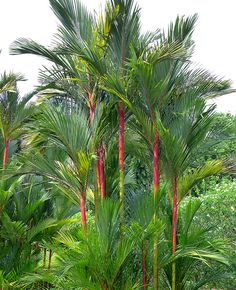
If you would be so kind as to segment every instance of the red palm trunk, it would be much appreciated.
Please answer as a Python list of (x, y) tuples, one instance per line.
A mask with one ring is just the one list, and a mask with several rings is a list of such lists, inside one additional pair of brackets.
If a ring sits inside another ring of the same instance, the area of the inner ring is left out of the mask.
[(4, 149), (3, 164), (3, 168), (5, 168), (7, 164), (8, 156), (9, 148), (10, 140), (5, 138), (4, 141)]
[(119, 186), (120, 184), (120, 198), (121, 204), (122, 218), (124, 218), (124, 122), (125, 124), (124, 117), (124, 110), (123, 105), (121, 101), (119, 101), (118, 109), (119, 123), (119, 165), (120, 181)]
[(94, 117), (95, 106), (93, 100), (93, 96), (90, 92), (88, 95), (88, 100), (90, 112), (90, 123), (91, 125)]
[(86, 237), (87, 229), (86, 214), (86, 198), (85, 196), (81, 196), (80, 199), (80, 204), (81, 216), (82, 224), (84, 235), (84, 237)]
[[(124, 217), (124, 128), (125, 124), (124, 115), (124, 109), (122, 101), (119, 100), (118, 105), (118, 109), (119, 129), (119, 172), (120, 178), (119, 183), (120, 191), (121, 211), (121, 217), (123, 223)], [(125, 60), (125, 52), (124, 39), (122, 35), (121, 48), (121, 63), (122, 69), (124, 68)], [(122, 75), (124, 72), (123, 70)]]
[[(156, 200), (156, 198), (159, 186), (160, 181), (159, 164), (159, 138), (157, 130), (155, 132), (153, 148), (153, 177), (154, 197), (154, 203)], [(158, 267), (157, 263), (158, 253), (158, 244), (156, 240), (154, 243), (153, 266), (153, 282), (154, 290), (158, 290)], [(156, 218), (156, 214), (155, 217), (153, 218)]]
[(99, 190), (99, 193), (101, 188), (100, 177), (100, 152), (97, 148), (96, 153), (97, 156), (96, 165), (97, 181), (98, 192)]
[[(97, 150), (97, 159), (96, 166), (97, 176), (97, 180), (98, 192), (102, 193), (101, 194), (102, 200), (105, 196), (105, 185), (104, 166), (104, 148), (101, 144), (100, 150)], [(93, 120), (94, 116), (95, 106), (93, 101), (93, 97), (92, 93), (89, 93), (88, 96), (88, 100), (90, 112), (90, 124), (92, 125)], [(90, 76), (89, 79), (90, 81)]]

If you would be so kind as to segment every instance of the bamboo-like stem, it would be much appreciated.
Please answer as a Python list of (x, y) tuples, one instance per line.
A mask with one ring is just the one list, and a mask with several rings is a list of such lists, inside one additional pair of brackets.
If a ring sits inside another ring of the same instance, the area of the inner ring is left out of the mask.
[(123, 105), (121, 101), (120, 100), (118, 106), (119, 126), (119, 177), (120, 175), (119, 184), (120, 197), (121, 207), (121, 217), (122, 223), (124, 220), (124, 122), (124, 110)]
[(97, 158), (96, 163), (96, 169), (97, 181), (97, 185), (98, 191), (100, 194), (101, 190), (100, 175), (100, 152), (97, 148), (96, 153)]
[(46, 266), (46, 258), (47, 250), (48, 249), (44, 248), (43, 261), (43, 268), (47, 267)]
[[(121, 100), (119, 100), (118, 105), (118, 111), (119, 131), (119, 191), (121, 206), (121, 224), (123, 224), (125, 218), (124, 197), (124, 135), (125, 125), (124, 112), (124, 108), (123, 104)], [(125, 46), (124, 35), (122, 35), (121, 44), (121, 62), (122, 74), (124, 74), (125, 56)]]
[[(157, 194), (159, 186), (160, 181), (159, 164), (159, 138), (157, 130), (155, 132), (153, 148), (153, 184), (154, 190), (153, 195), (154, 193), (154, 205), (156, 202)], [(154, 241), (153, 260), (153, 284), (154, 290), (158, 290), (158, 261), (157, 263), (158, 255), (158, 241), (156, 240)], [(156, 220), (157, 217), (155, 212), (154, 219)]]
[[(178, 204), (177, 206), (177, 193), (178, 195), (177, 188), (177, 182), (176, 177), (173, 182), (173, 205), (172, 224), (172, 253), (173, 255), (176, 251), (176, 248), (177, 242), (176, 242), (177, 226)], [(176, 264), (174, 261), (172, 264), (172, 290), (176, 290)]]
[(4, 138), (4, 149), (3, 164), (3, 168), (5, 168), (7, 164), (8, 159), (8, 155), (9, 151), (10, 140), (6, 138)]
[(153, 176), (154, 194), (154, 201), (156, 201), (156, 198), (160, 182), (159, 164), (159, 138), (158, 133), (156, 130), (155, 137), (153, 147)]
[(147, 290), (147, 277), (146, 262), (146, 253), (145, 244), (143, 240), (142, 243), (142, 288), (145, 290)]
[(86, 197), (82, 195), (81, 194), (80, 200), (80, 204), (81, 216), (83, 231), (84, 233), (84, 237), (86, 237), (87, 232), (87, 228), (86, 213)]
[(51, 268), (51, 263), (52, 255), (53, 253), (51, 249), (49, 251), (49, 255), (48, 266), (48, 270), (52, 269)]
[(105, 180), (104, 163), (104, 146), (102, 145), (100, 146), (99, 157), (99, 168), (100, 178), (101, 194), (101, 198), (104, 199), (106, 195), (105, 190)]
[(95, 108), (94, 102), (93, 101), (93, 97), (92, 93), (89, 93), (88, 96), (88, 100), (90, 112), (90, 117), (89, 115), (90, 119), (90, 124), (92, 124), (94, 116)]
[[(51, 249), (49, 251), (48, 268), (48, 271), (52, 270), (51, 269), (51, 262), (53, 253)], [(46, 284), (47, 289), (51, 289), (51, 286), (49, 282), (47, 283)]]
[(36, 250), (40, 250), (39, 242), (37, 240), (35, 246)]
[[(96, 164), (97, 185), (97, 190), (95, 193), (94, 199), (95, 205), (95, 215), (97, 215), (98, 208), (98, 204), (99, 200), (98, 197), (101, 191), (100, 172), (100, 162), (99, 151), (97, 148), (96, 153), (97, 157)], [(90, 125), (92, 126), (93, 121), (94, 117), (95, 110), (95, 106), (93, 98), (93, 94), (91, 91), (90, 85), (91, 83), (91, 78), (90, 74), (88, 74), (89, 88), (88, 96), (89, 112)]]
[[(98, 216), (98, 212), (100, 196), (100, 176), (99, 172), (100, 168), (99, 165), (99, 161), (97, 158), (96, 162), (96, 166), (94, 168), (94, 182), (95, 186), (94, 197), (95, 213), (95, 217), (97, 218)], [(98, 159), (99, 157), (99, 152), (100, 151), (96, 150), (96, 155)]]
[(156, 240), (154, 241), (153, 254), (153, 284), (154, 290), (158, 290), (158, 266), (157, 262), (158, 256), (158, 241)]
[(89, 72), (87, 75), (88, 81), (87, 98), (88, 103), (90, 112), (90, 123), (92, 126), (92, 122), (94, 117), (95, 106), (93, 97), (94, 97), (92, 92), (91, 85), (91, 76)]

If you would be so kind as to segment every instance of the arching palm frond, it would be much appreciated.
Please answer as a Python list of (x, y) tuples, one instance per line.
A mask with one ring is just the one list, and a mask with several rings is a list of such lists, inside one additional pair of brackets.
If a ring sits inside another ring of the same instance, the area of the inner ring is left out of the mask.
[(69, 115), (63, 112), (59, 109), (55, 110), (53, 107), (44, 109), (43, 113), (37, 121), (38, 129), (41, 134), (47, 139), (48, 137), (52, 140), (55, 145), (60, 147), (66, 151), (76, 165), (79, 152), (89, 152), (92, 148), (92, 139), (91, 132), (89, 124), (88, 119), (85, 114), (81, 111), (79, 111)]
[(131, 45), (134, 45), (138, 41), (140, 34), (140, 11), (138, 7), (133, 0), (129, 1), (121, 0), (113, 0), (106, 4), (107, 6), (105, 18), (111, 22), (108, 24), (109, 30), (108, 38), (107, 42), (110, 48), (109, 54), (110, 54), (112, 61), (118, 65), (117, 68), (119, 69), (123, 67), (124, 63), (130, 56), (130, 51)]
[(70, 1), (62, 0), (50, 0), (50, 4), (52, 9), (54, 13), (57, 17), (60, 22), (58, 38), (63, 42), (65, 39), (66, 32), (70, 34), (80, 42), (84, 40), (88, 43), (92, 42), (93, 34), (93, 27), (94, 21), (93, 17), (79, 0), (68, 0)]
[(187, 195), (194, 185), (195, 185), (202, 180), (210, 176), (212, 176), (223, 172), (227, 170), (224, 166), (224, 162), (215, 160), (216, 161), (209, 161), (200, 167), (190, 171), (189, 173), (185, 174), (180, 178), (179, 183), (179, 188), (178, 192), (179, 196), (178, 198), (180, 202), (186, 195)]
[(180, 16), (178, 15), (174, 22), (171, 22), (166, 33), (163, 30), (162, 41), (165, 39), (169, 42), (172, 42), (177, 41), (182, 42), (187, 49), (191, 52), (193, 48), (194, 42), (192, 38), (192, 36), (198, 17), (197, 13), (193, 15), (188, 17)]
[(71, 65), (67, 58), (64, 57), (53, 51), (53, 49), (47, 48), (44, 46), (30, 39), (22, 38), (20, 38), (17, 40), (11, 45), (10, 50), (11, 54), (15, 55), (22, 54), (31, 54), (43, 57), (51, 62), (61, 66), (62, 68), (66, 68), (70, 71), (72, 70)]

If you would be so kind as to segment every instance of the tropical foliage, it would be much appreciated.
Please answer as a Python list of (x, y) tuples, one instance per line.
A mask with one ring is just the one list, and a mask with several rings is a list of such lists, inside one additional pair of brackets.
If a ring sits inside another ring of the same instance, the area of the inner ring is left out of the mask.
[[(228, 289), (235, 283), (235, 239), (231, 225), (234, 206), (229, 203), (222, 204), (227, 190), (219, 185), (214, 190), (211, 185), (216, 179), (219, 184), (226, 178), (228, 188), (226, 200), (234, 201), (235, 186), (231, 182), (235, 173), (233, 141), (235, 137), (235, 119), (231, 116), (231, 124), (215, 113), (215, 105), (209, 104), (208, 100), (234, 91), (229, 80), (222, 79), (193, 64), (191, 60), (194, 49), (193, 33), (198, 15), (183, 17), (179, 16), (164, 30), (142, 33), (140, 19), (140, 10), (133, 0), (107, 0), (104, 10), (97, 14), (91, 14), (79, 0), (49, 0), (52, 10), (60, 23), (52, 46), (46, 47), (30, 39), (20, 38), (11, 45), (10, 54), (33, 54), (49, 60), (51, 64), (40, 71), (40, 86), (27, 96), (20, 98), (16, 83), (24, 79), (20, 74), (4, 73), (0, 80), (0, 115), (2, 164), (0, 190), (0, 289), (72, 289), (97, 290), (166, 289), (179, 290), (208, 289), (213, 286)], [(226, 151), (219, 150), (222, 141), (227, 143)], [(219, 188), (223, 190), (218, 196), (215, 191)]]

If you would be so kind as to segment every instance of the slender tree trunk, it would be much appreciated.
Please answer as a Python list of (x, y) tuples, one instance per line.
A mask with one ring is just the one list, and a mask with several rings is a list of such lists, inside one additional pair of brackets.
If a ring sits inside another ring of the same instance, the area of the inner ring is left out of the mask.
[(105, 190), (105, 180), (104, 163), (104, 146), (102, 145), (100, 146), (99, 157), (99, 168), (100, 178), (101, 194), (101, 198), (104, 199), (106, 195)]
[[(96, 164), (97, 185), (97, 191), (95, 191), (94, 201), (95, 203), (95, 214), (97, 215), (98, 208), (99, 198), (98, 198), (101, 191), (100, 174), (100, 162), (99, 151), (97, 148), (96, 153), (97, 157)], [(95, 105), (93, 99), (93, 95), (90, 91), (88, 94), (89, 112), (90, 125), (92, 126), (95, 110)], [(88, 75), (89, 85), (91, 81), (91, 79), (90, 74), (88, 74)]]
[(96, 167), (94, 169), (94, 182), (95, 186), (94, 197), (95, 213), (95, 217), (97, 221), (98, 215), (99, 204), (100, 198), (101, 189), (100, 182), (100, 168), (99, 155), (99, 151), (97, 148), (96, 153), (97, 158), (96, 161)]
[(40, 250), (39, 242), (37, 240), (35, 246), (36, 250)]
[(153, 148), (153, 176), (154, 194), (154, 200), (156, 200), (156, 196), (158, 191), (160, 181), (159, 164), (159, 139), (158, 132), (156, 132), (155, 135), (154, 143)]
[(100, 175), (100, 152), (98, 148), (96, 151), (97, 160), (96, 161), (96, 168), (97, 182), (97, 186), (99, 194), (100, 194), (101, 191), (101, 187), (100, 178), (101, 180)]
[(9, 147), (10, 141), (9, 139), (4, 139), (4, 149), (3, 164), (3, 168), (5, 168), (7, 164), (8, 158)]
[(80, 204), (81, 216), (82, 224), (84, 235), (85, 238), (87, 233), (87, 228), (86, 213), (86, 198), (83, 194), (80, 198)]
[(52, 255), (53, 253), (51, 249), (49, 251), (49, 255), (48, 266), (48, 270), (52, 269), (51, 268), (51, 263)]
[[(51, 249), (49, 251), (48, 268), (48, 271), (52, 270), (51, 269), (51, 262), (53, 253)], [(47, 283), (46, 284), (47, 289), (51, 289), (51, 285), (49, 282)]]
[(118, 106), (119, 124), (119, 177), (120, 198), (121, 206), (121, 218), (123, 222), (124, 220), (124, 122), (124, 110), (123, 105), (121, 101), (120, 100)]
[[(118, 105), (118, 109), (119, 129), (119, 185), (121, 208), (121, 223), (123, 223), (125, 218), (124, 197), (124, 131), (125, 125), (124, 108), (123, 104), (121, 100), (119, 100)], [(125, 56), (125, 44), (124, 37), (122, 34), (121, 45), (121, 60), (122, 74), (124, 75)]]
[[(177, 241), (176, 243), (177, 225), (178, 206), (177, 203), (177, 181), (178, 180), (174, 179), (173, 184), (173, 191), (174, 195), (173, 196), (173, 205), (172, 224), (172, 253), (173, 255), (176, 251), (176, 247)], [(172, 290), (176, 290), (176, 264), (174, 261), (172, 264)]]
[(93, 96), (90, 92), (88, 95), (88, 99), (90, 112), (90, 124), (92, 124), (94, 116), (95, 106), (93, 102)]
[(102, 286), (102, 289), (105, 290), (109, 290), (109, 288), (106, 282), (104, 282)]
[(90, 112), (90, 124), (92, 125), (93, 118), (94, 116), (95, 106), (94, 102), (93, 95), (91, 87), (91, 77), (90, 73), (87, 74), (88, 82), (88, 92), (87, 90), (88, 95), (87, 98), (89, 106)]
[(100, 157), (99, 150), (95, 150), (97, 151), (97, 157), (98, 159), (96, 161), (96, 167), (97, 183), (98, 190), (100, 193), (101, 188), (100, 179)]
[(146, 253), (145, 244), (143, 240), (142, 243), (142, 286), (144, 290), (147, 290), (147, 277), (146, 262)]
[[(157, 130), (156, 129), (155, 134), (153, 148), (153, 177), (154, 197), (154, 203), (156, 203), (157, 194), (159, 186), (160, 181), (159, 164), (159, 138)], [(156, 239), (154, 242), (153, 262), (153, 282), (154, 290), (158, 290), (158, 265), (157, 261), (158, 257), (158, 242)], [(154, 219), (158, 218), (157, 217), (155, 212), (155, 214)]]
[(48, 249), (44, 248), (43, 261), (43, 268), (47, 267), (46, 266), (46, 258), (47, 250)]
[[(105, 185), (104, 166), (104, 148), (101, 144), (100, 149), (101, 150), (97, 150), (97, 160), (96, 164), (97, 176), (97, 180), (98, 192), (100, 192), (102, 199), (105, 197)], [(90, 123), (92, 126), (93, 118), (94, 118), (95, 106), (93, 99), (93, 95), (90, 91), (88, 94), (88, 100), (90, 112)], [(89, 83), (91, 82), (91, 78), (89, 73), (88, 77)], [(97, 208), (97, 206), (95, 203), (95, 208)]]

